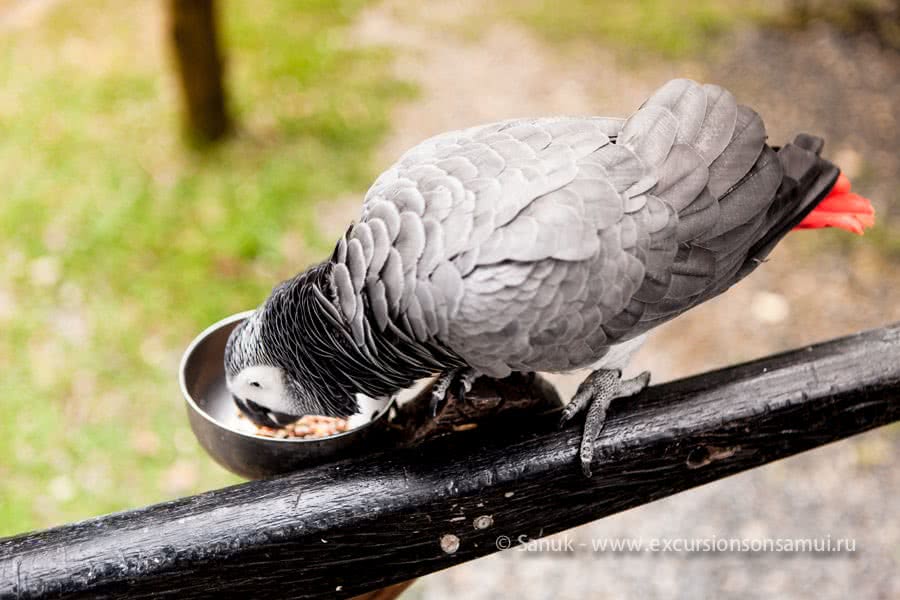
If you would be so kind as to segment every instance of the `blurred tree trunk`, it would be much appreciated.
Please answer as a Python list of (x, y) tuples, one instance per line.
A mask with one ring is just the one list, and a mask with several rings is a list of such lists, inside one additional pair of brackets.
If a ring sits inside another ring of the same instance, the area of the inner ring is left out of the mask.
[(186, 132), (194, 140), (204, 144), (222, 139), (230, 130), (231, 123), (227, 111), (223, 80), (223, 67), (218, 45), (214, 0), (168, 0), (169, 30), (175, 64), (179, 80), (183, 105), (183, 122)]

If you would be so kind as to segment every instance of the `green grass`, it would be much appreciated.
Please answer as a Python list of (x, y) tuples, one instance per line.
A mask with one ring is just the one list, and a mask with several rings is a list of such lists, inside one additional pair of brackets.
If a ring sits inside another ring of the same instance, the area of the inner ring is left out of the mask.
[(203, 155), (185, 148), (179, 135), (177, 96), (162, 35), (161, 3), (153, 0), (130, 2), (88, 0), (61, 4), (41, 21), (21, 30), (0, 33), (0, 247), (0, 536), (222, 486), (236, 480), (211, 462), (194, 441), (184, 416), (176, 380), (180, 351), (201, 328), (223, 316), (256, 305), (275, 283), (323, 256), (330, 242), (316, 231), (315, 203), (343, 194), (363, 191), (375, 172), (370, 155), (386, 131), (391, 103), (410, 95), (410, 85), (391, 79), (386, 53), (352, 48), (345, 27), (365, 3), (359, 1), (225, 2), (222, 22), (232, 106), (241, 130), (234, 140)]
[(639, 0), (632, 2), (605, 0), (567, 0), (563, 2), (552, 0), (522, 0), (503, 5), (525, 23), (551, 40), (557, 42), (586, 41), (600, 41), (608, 43), (623, 53), (638, 56), (646, 52), (669, 58), (678, 58), (690, 55), (706, 48), (712, 42), (744, 20), (756, 18), (765, 13), (767, 4), (758, 0), (748, 2), (705, 0), (686, 2), (675, 0)]

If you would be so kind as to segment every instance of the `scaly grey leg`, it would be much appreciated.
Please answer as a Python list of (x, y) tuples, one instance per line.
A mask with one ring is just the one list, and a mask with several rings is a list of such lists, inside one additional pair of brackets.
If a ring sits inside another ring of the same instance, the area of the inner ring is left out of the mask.
[(580, 458), (583, 471), (586, 477), (591, 477), (591, 465), (595, 442), (604, 425), (607, 409), (613, 400), (620, 397), (632, 396), (643, 390), (650, 382), (650, 373), (645, 371), (631, 380), (621, 380), (621, 370), (601, 370), (593, 371), (581, 384), (573, 398), (565, 408), (561, 417), (560, 425), (564, 424), (573, 417), (587, 408), (587, 414), (580, 449)]

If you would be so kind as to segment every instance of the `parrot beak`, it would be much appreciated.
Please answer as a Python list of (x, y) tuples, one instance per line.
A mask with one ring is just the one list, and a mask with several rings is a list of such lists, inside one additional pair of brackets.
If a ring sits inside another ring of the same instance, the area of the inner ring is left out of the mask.
[(277, 429), (298, 420), (300, 417), (274, 411), (267, 410), (256, 403), (249, 400), (242, 399), (233, 394), (232, 397), (239, 410), (252, 422), (257, 425)]

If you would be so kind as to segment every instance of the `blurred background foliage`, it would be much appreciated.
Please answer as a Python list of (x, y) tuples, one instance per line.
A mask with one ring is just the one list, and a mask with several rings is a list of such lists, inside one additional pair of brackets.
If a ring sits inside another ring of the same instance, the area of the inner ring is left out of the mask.
[[(386, 162), (375, 153), (390, 130), (392, 109), (415, 97), (416, 83), (398, 79), (392, 67), (396, 53), (376, 45), (355, 43), (352, 24), (371, 3), (364, 0), (281, 0), (220, 2), (221, 40), (226, 57), (229, 106), (237, 126), (228, 142), (202, 151), (185, 144), (179, 132), (178, 95), (165, 42), (163, 4), (153, 0), (1, 1), (0, 8), (0, 350), (0, 536), (215, 488), (237, 481), (206, 458), (189, 431), (176, 381), (179, 354), (194, 335), (211, 322), (259, 303), (274, 284), (324, 256), (332, 242), (317, 225), (323, 201), (360, 194)], [(802, 27), (821, 18), (854, 31), (867, 27), (889, 44), (896, 44), (896, 25), (862, 18), (839, 2), (776, 2), (525, 0), (493, 2), (483, 18), (520, 23), (552, 43), (573, 41), (604, 45), (653, 61), (688, 59), (723, 42), (734, 28), (759, 26)], [(867, 2), (872, 11), (896, 11), (897, 3)], [(881, 233), (885, 249), (897, 238)], [(476, 19), (459, 25), (478, 30)]]
[(568, 0), (564, 2), (550, 2), (546, 0), (523, 0), (509, 3), (511, 13), (552, 41), (586, 40), (591, 41), (602, 40), (626, 50), (635, 48), (655, 52), (648, 58), (657, 60), (660, 55), (669, 58), (680, 57), (707, 47), (737, 24), (749, 18), (760, 18), (770, 13), (771, 7), (766, 3), (729, 0), (699, 0), (681, 3), (667, 0), (639, 0), (632, 2), (598, 2), (590, 0)]
[(789, 28), (800, 27), (807, 27), (814, 23), (824, 21), (850, 34), (864, 34), (873, 36), (882, 44), (900, 52), (900, 0), (787, 0), (786, 9), (776, 14), (773, 22), (780, 23)]
[(0, 211), (0, 444), (0, 536), (216, 487), (236, 480), (208, 462), (194, 441), (184, 418), (175, 377), (180, 351), (196, 332), (224, 315), (255, 306), (276, 282), (321, 256), (326, 245), (310, 218), (315, 201), (365, 188), (375, 170), (370, 153), (386, 130), (390, 104), (411, 94), (411, 86), (392, 79), (384, 51), (351, 49), (342, 30), (362, 7), (362, 1), (230, 2), (222, 5), (222, 39), (227, 50), (231, 107), (239, 126), (230, 142), (202, 154), (185, 147), (179, 134), (177, 95), (163, 37), (162, 3), (91, 0), (57, 3), (36, 23), (0, 33), (0, 181), (4, 181)]
[(900, 0), (699, 0), (681, 3), (668, 0), (638, 0), (631, 2), (610, 2), (587, 0), (567, 0), (560, 2), (545, 0), (521, 0), (505, 4), (502, 14), (517, 17), (553, 41), (566, 41), (574, 39), (603, 40), (626, 49), (636, 48), (654, 51), (650, 59), (682, 57), (713, 46), (735, 27), (750, 20), (764, 26), (779, 26), (789, 29), (805, 28), (818, 23), (827, 23), (846, 33), (871, 35), (887, 46), (900, 50)]

